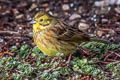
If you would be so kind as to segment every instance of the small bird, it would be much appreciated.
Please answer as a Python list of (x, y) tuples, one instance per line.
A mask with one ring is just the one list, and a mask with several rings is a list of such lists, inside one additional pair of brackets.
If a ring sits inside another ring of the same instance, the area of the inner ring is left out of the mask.
[[(88, 42), (94, 40), (94, 38), (92, 38), (87, 34), (86, 34), (82, 31), (78, 29), (77, 29), (74, 27), (69, 25), (63, 21), (52, 16), (46, 12), (42, 11), (41, 11), (36, 14), (31, 22), (33, 25), (33, 30), (34, 34), (33, 37), (34, 41), (37, 46), (41, 51), (49, 56), (55, 56), (58, 54), (56, 53), (64, 54), (62, 55), (67, 56), (71, 54), (72, 53), (74, 53), (79, 45), (84, 42)], [(96, 39), (97, 41), (101, 41), (103, 40)], [(104, 42), (105, 42), (107, 41), (102, 41)]]

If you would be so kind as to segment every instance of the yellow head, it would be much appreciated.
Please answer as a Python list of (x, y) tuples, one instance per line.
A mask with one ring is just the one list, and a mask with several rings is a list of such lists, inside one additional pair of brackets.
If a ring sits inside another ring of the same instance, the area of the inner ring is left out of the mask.
[(32, 22), (33, 26), (33, 31), (35, 32), (42, 31), (50, 27), (51, 27), (51, 25), (53, 22), (54, 18), (52, 16), (45, 12), (41, 11), (37, 13), (34, 17)]

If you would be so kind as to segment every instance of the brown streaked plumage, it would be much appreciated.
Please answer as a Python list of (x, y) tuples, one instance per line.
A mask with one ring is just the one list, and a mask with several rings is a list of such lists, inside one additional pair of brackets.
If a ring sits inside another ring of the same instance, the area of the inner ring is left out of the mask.
[(76, 50), (80, 43), (81, 44), (83, 42), (87, 42), (91, 40), (90, 36), (89, 36), (83, 32), (77, 29), (72, 26), (70, 26), (64, 22), (60, 20), (53, 17), (47, 13), (43, 12), (40, 12), (35, 15), (34, 19), (36, 22), (37, 23), (33, 24), (34, 40), (35, 43), (41, 51), (49, 56), (56, 56), (56, 53), (63, 53), (65, 57), (66, 56), (72, 53)]

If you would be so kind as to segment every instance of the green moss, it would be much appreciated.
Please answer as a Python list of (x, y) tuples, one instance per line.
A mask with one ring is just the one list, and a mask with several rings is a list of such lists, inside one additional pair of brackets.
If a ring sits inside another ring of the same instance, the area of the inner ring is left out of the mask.
[[(13, 54), (15, 51), (16, 55), (14, 56), (2, 57), (0, 60), (0, 78), (4, 80), (9, 79), (21, 80), (26, 79), (31, 80), (35, 79), (35, 80), (39, 79), (44, 80), (58, 80), (62, 78), (64, 80), (69, 80), (74, 77), (76, 79), (81, 78), (81, 76), (86, 75), (90, 75), (101, 80), (107, 80), (108, 78), (107, 79), (108, 74), (102, 71), (98, 64), (94, 64), (97, 62), (102, 59), (104, 53), (110, 50), (117, 51), (120, 47), (119, 45), (114, 45), (116, 44), (110, 45), (105, 44), (103, 43), (91, 42), (89, 43), (80, 45), (87, 48), (91, 51), (95, 53), (98, 56), (90, 59), (86, 59), (88, 58), (81, 59), (77, 57), (74, 57), (73, 61), (72, 59), (69, 66), (59, 66), (58, 63), (59, 60), (54, 61), (53, 64), (50, 64), (50, 63), (53, 59), (53, 57), (49, 57), (44, 54), (36, 47), (33, 48), (33, 49), (28, 45), (23, 45), (19, 50), (16, 46), (12, 46), (10, 50)], [(118, 80), (120, 79), (119, 68), (120, 70), (120, 63), (109, 63), (111, 64), (107, 64), (105, 69), (107, 70), (105, 71), (111, 71), (112, 69), (112, 78)], [(58, 58), (61, 59), (59, 64), (66, 64), (66, 59), (63, 57)]]

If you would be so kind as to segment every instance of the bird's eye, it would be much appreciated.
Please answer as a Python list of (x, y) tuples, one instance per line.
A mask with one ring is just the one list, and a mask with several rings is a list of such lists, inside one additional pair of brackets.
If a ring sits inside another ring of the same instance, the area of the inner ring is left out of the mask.
[(42, 20), (44, 19), (40, 19), (40, 22), (44, 21)]

